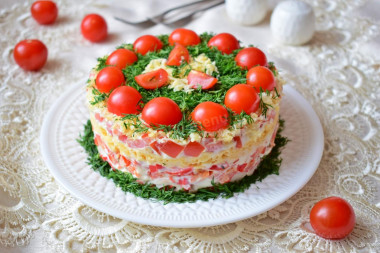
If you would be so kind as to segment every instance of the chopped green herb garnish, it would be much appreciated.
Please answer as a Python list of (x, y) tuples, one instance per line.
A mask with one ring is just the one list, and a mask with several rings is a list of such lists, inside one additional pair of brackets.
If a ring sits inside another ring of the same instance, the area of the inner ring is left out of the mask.
[(278, 74), (278, 72), (273, 62), (268, 62), (268, 67), (272, 72), (274, 75), (275, 76), (279, 75)]
[(94, 96), (94, 101), (90, 101), (90, 104), (93, 105), (94, 105), (105, 100), (105, 99), (110, 95), (106, 93), (102, 93), (96, 89), (92, 89), (92, 93)]
[(103, 56), (105, 57), (101, 57), (97, 58), (98, 64), (96, 68), (96, 71), (99, 71), (108, 65), (106, 65), (107, 57), (108, 56)]
[(78, 141), (88, 154), (87, 162), (93, 170), (98, 172), (103, 176), (114, 181), (114, 183), (124, 191), (132, 193), (136, 196), (157, 201), (163, 201), (164, 204), (171, 203), (177, 203), (194, 202), (198, 200), (206, 201), (210, 199), (214, 199), (219, 197), (226, 198), (233, 197), (235, 193), (243, 192), (247, 189), (254, 183), (262, 180), (269, 175), (274, 174), (278, 175), (282, 160), (280, 157), (281, 150), (289, 140), (280, 134), (284, 127), (284, 121), (280, 120), (280, 125), (275, 140), (275, 146), (269, 154), (264, 156), (256, 171), (251, 176), (246, 176), (239, 181), (222, 184), (217, 184), (213, 183), (213, 187), (199, 189), (197, 192), (190, 192), (182, 190), (177, 191), (168, 187), (158, 188), (151, 184), (139, 184), (136, 180), (130, 173), (122, 172), (118, 170), (113, 170), (108, 163), (101, 159), (94, 141), (94, 134), (92, 130), (92, 126), (90, 120), (85, 124), (83, 134), (79, 137)]
[[(262, 115), (266, 116), (265, 117), (266, 119), (267, 110), (268, 112), (269, 107), (271, 107), (273, 106), (269, 104), (264, 102), (263, 97), (262, 99), (262, 95), (264, 92), (260, 86), (260, 90), (259, 95), (260, 99), (259, 108), (260, 108), (262, 112)], [(268, 90), (265, 92), (268, 96), (270, 94)]]

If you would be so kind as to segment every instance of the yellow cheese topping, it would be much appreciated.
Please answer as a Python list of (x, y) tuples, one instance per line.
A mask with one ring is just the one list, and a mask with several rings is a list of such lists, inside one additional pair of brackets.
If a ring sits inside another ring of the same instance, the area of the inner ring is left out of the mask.
[[(179, 78), (173, 77), (173, 68), (166, 65), (167, 59), (162, 58), (158, 59), (152, 59), (146, 67), (143, 73), (147, 73), (161, 68), (165, 70), (169, 76), (169, 83), (168, 87), (174, 90), (174, 91), (178, 91), (182, 90), (185, 92), (191, 92), (195, 89), (189, 87), (187, 79), (184, 75), (188, 67), (182, 68), (180, 73)], [(206, 73), (211, 76), (213, 72), (218, 72), (217, 68), (214, 61), (213, 63), (205, 54), (201, 54), (194, 58), (190, 56), (189, 63), (191, 70), (194, 70)]]

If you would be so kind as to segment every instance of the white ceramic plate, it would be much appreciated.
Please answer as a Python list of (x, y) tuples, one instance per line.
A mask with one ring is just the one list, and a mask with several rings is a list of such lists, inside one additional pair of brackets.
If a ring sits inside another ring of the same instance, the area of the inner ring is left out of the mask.
[(124, 192), (114, 184), (112, 180), (108, 180), (92, 170), (86, 162), (87, 155), (76, 140), (83, 131), (83, 126), (89, 117), (85, 101), (84, 83), (79, 83), (69, 88), (49, 111), (43, 123), (41, 135), (41, 146), (44, 159), (56, 180), (78, 199), (98, 210), (123, 219), (143, 224), (170, 227), (198, 227), (224, 224), (233, 222), (254, 216), (266, 211), (280, 204), (295, 194), (307, 183), (318, 167), (323, 151), (324, 137), (320, 122), (316, 114), (308, 102), (295, 90), (289, 86), (285, 86), (281, 110), (281, 116), (285, 121), (285, 129), (283, 133), (291, 140), (286, 146), (281, 155), (283, 161), (280, 170), (280, 175), (270, 175), (262, 181), (253, 185), (243, 193), (235, 194), (233, 198), (226, 199), (220, 198), (213, 200), (191, 203), (177, 204), (173, 203), (164, 205), (160, 202), (143, 199)]

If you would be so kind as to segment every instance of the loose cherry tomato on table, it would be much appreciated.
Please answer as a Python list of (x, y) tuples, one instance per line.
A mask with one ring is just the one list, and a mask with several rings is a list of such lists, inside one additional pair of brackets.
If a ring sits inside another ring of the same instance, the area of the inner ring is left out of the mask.
[(123, 69), (128, 65), (131, 65), (138, 60), (137, 56), (136, 55), (133, 51), (126, 49), (122, 48), (116, 50), (109, 55), (106, 61), (106, 65), (113, 65), (117, 67), (122, 70)]
[(248, 70), (257, 65), (266, 66), (267, 64), (267, 59), (264, 53), (259, 49), (255, 47), (248, 47), (250, 48), (245, 48), (243, 49), (236, 55), (235, 60), (236, 64), (244, 69), (248, 69)]
[(142, 55), (145, 55), (146, 53), (160, 50), (163, 46), (163, 44), (160, 39), (152, 35), (144, 35), (138, 38), (137, 38), (133, 45), (134, 50)]
[(188, 62), (189, 62), (189, 53), (185, 46), (184, 46), (180, 44), (175, 44), (177, 45), (173, 48), (168, 57), (168, 59), (166, 63), (169, 66), (180, 66), (183, 61)]
[(225, 129), (229, 125), (228, 118), (228, 112), (226, 108), (219, 104), (209, 101), (200, 103), (196, 106), (191, 114), (191, 117), (193, 121), (201, 124), (200, 128), (206, 131), (212, 132), (217, 131), (221, 129)]
[(201, 86), (202, 89), (209, 89), (213, 87), (217, 82), (217, 78), (215, 78), (202, 72), (193, 70), (188, 74), (187, 78), (189, 86), (195, 89)]
[(221, 33), (216, 35), (209, 40), (208, 45), (210, 47), (215, 47), (220, 51), (225, 54), (231, 54), (232, 52), (240, 47), (239, 42), (232, 34), (226, 33)]
[(13, 53), (14, 58), (17, 64), (22, 68), (26, 70), (30, 70), (35, 71), (40, 69), (46, 64), (48, 54), (48, 50), (46, 46), (42, 42), (38, 40), (23, 40), (18, 43), (15, 47)]
[(225, 96), (224, 104), (234, 112), (239, 114), (243, 111), (248, 114), (256, 112), (259, 107), (260, 101), (259, 95), (253, 87), (245, 84), (237, 84), (230, 88), (227, 92)]
[(168, 74), (165, 70), (160, 68), (160, 69), (146, 73), (135, 76), (135, 79), (138, 84), (142, 87), (146, 89), (155, 89), (163, 86), (167, 84), (169, 79)]
[(109, 66), (102, 69), (97, 75), (95, 82), (97, 89), (101, 92), (105, 93), (109, 93), (111, 90), (116, 88), (120, 86), (125, 82), (125, 78), (122, 72), (119, 68), (113, 66)]
[(276, 84), (274, 75), (273, 75), (272, 71), (265, 67), (261, 66), (257, 66), (252, 68), (248, 71), (246, 78), (247, 78), (247, 84), (252, 86), (253, 87), (254, 87), (257, 92), (260, 92), (260, 88), (264, 91), (272, 91), (274, 88)]
[(107, 105), (108, 111), (115, 114), (119, 116), (123, 116), (126, 114), (136, 114), (141, 111), (140, 102), (142, 98), (141, 94), (134, 88), (129, 86), (120, 86), (113, 90), (109, 97), (107, 101)]
[(345, 237), (350, 234), (353, 229), (355, 225), (356, 220), (354, 211), (352, 207), (348, 202), (341, 198), (337, 197), (330, 197), (322, 200), (315, 204), (310, 213), (310, 222), (317, 235), (327, 239), (341, 239)]
[(178, 105), (172, 100), (168, 98), (164, 97), (158, 97), (151, 100), (144, 106), (141, 117), (147, 125), (151, 126), (155, 126), (162, 125), (172, 126), (176, 124), (181, 121), (182, 117), (182, 113)]
[(180, 44), (184, 46), (193, 46), (199, 44), (200, 42), (201, 41), (199, 36), (193, 31), (188, 29), (182, 28), (177, 28), (170, 34), (169, 39), (169, 44), (171, 45)]
[(82, 21), (81, 26), (81, 32), (84, 37), (88, 40), (92, 42), (98, 42), (103, 40), (107, 37), (108, 33), (107, 23), (103, 17), (97, 14), (88, 14), (90, 15), (86, 15)]
[(45, 25), (54, 23), (58, 15), (58, 9), (56, 5), (53, 1), (37, 1), (32, 4), (31, 9), (31, 13), (33, 18), (40, 24)]

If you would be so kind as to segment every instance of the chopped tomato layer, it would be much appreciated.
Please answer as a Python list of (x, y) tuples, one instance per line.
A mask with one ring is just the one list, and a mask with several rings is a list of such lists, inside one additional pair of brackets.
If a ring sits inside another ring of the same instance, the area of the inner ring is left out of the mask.
[(205, 73), (198, 71), (192, 70), (187, 77), (188, 82), (190, 86), (190, 87), (195, 89), (201, 86), (202, 89), (209, 89), (213, 87), (217, 82), (218, 81), (217, 78), (215, 78)]
[(236, 143), (236, 148), (242, 148), (242, 142), (240, 137), (239, 136), (235, 136), (233, 139)]
[(157, 154), (161, 155), (161, 150), (160, 152), (159, 147), (157, 141), (155, 141), (151, 143), (150, 146), (156, 153), (157, 151)]
[(205, 150), (205, 147), (198, 142), (189, 142), (186, 146), (184, 150), (184, 153), (186, 156), (197, 157)]
[(172, 141), (168, 141), (164, 143), (158, 143), (157, 145), (162, 153), (164, 153), (169, 156), (173, 158), (175, 158), (183, 151), (184, 147), (184, 146), (178, 144)]

